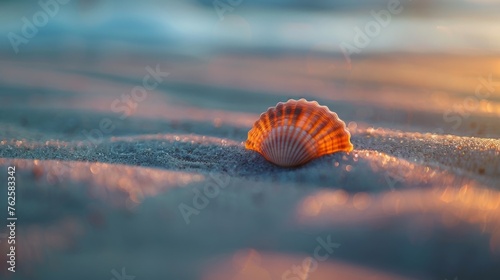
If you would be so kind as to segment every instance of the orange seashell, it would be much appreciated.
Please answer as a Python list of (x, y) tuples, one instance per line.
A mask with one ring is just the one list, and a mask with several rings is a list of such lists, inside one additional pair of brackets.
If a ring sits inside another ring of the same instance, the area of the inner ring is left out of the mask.
[(286, 103), (280, 102), (274, 107), (270, 107), (266, 112), (262, 113), (259, 119), (255, 123), (253, 127), (248, 133), (248, 138), (245, 144), (246, 148), (260, 153), (269, 161), (279, 166), (290, 167), (302, 165), (315, 158), (340, 151), (349, 152), (353, 150), (353, 146), (350, 140), (350, 134), (344, 122), (338, 118), (337, 114), (331, 111), (325, 106), (321, 106), (315, 101), (310, 102), (304, 99), (296, 100), (290, 99)]

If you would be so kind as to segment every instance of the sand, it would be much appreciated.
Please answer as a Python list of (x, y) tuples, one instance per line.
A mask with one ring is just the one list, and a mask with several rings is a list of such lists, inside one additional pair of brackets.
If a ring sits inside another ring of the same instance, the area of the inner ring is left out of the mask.
[[(6, 254), (0, 254), (0, 267), (5, 279), (112, 279), (124, 274), (140, 279), (298, 279), (291, 268), (313, 259), (317, 265), (308, 267), (308, 279), (497, 279), (500, 275), (500, 99), (498, 82), (500, 58), (438, 55), (396, 55), (361, 56), (349, 66), (343, 57), (294, 53), (276, 55), (215, 53), (201, 58), (170, 53), (159, 56), (113, 54), (99, 61), (69, 54), (49, 57), (0, 57), (0, 180), (7, 183), (7, 166), (16, 166), (18, 219), (17, 274), (6, 273)], [(268, 162), (258, 154), (243, 148), (248, 130), (261, 112), (281, 101), (302, 97), (320, 102), (339, 114), (351, 131), (355, 151), (324, 156), (298, 168), (280, 168)], [(148, 67), (158, 67), (167, 74), (141, 101), (131, 99), (127, 110), (115, 110), (123, 95), (131, 95), (134, 87), (142, 85)], [(317, 238), (339, 244), (330, 252), (322, 246), (326, 259), (320, 261), (313, 252), (321, 244)], [(491, 75), (493, 91), (476, 95), (476, 88)], [(6, 209), (6, 194), (1, 194), (0, 209)], [(7, 250), (5, 238), (0, 244), (1, 253)]]

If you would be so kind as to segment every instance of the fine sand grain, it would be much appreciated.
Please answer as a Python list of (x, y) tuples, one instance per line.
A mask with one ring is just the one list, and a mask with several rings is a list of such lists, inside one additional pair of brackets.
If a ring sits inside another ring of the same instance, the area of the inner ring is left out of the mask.
[[(139, 56), (129, 60), (112, 55), (100, 63), (51, 58), (15, 59), (2, 57), (0, 85), (0, 177), (5, 183), (7, 166), (16, 165), (19, 226), (18, 235), (19, 272), (14, 275), (0, 274), (7, 279), (111, 279), (111, 271), (124, 269), (138, 279), (199, 279), (212, 280), (235, 279), (280, 279), (285, 272), (314, 254), (319, 238), (329, 238), (339, 244), (307, 279), (499, 279), (500, 269), (500, 86), (486, 98), (479, 99), (474, 93), (479, 77), (500, 76), (499, 57), (424, 56), (384, 56), (362, 57), (349, 70), (341, 58), (292, 55), (263, 58), (257, 55), (215, 55), (209, 60), (171, 55), (159, 57)], [(298, 168), (282, 168), (269, 163), (258, 154), (243, 148), (247, 133), (261, 112), (281, 101), (301, 97), (316, 100), (339, 114), (351, 131), (355, 151), (324, 156)], [(112, 103), (141, 83), (147, 66), (158, 65), (170, 74), (142, 100), (125, 111), (114, 110)], [(473, 109), (463, 111), (462, 103), (477, 100)], [(6, 270), (6, 254), (0, 254), (1, 274)], [(7, 251), (7, 242), (0, 242), (0, 252)], [(385, 72), (379, 75), (376, 71), (382, 64)]]

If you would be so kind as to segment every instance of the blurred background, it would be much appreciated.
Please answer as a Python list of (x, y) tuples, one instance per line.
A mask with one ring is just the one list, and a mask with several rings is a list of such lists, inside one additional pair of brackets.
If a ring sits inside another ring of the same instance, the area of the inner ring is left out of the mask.
[[(32, 50), (73, 51), (84, 54), (98, 50), (110, 49), (121, 52), (136, 48), (146, 48), (152, 51), (174, 50), (191, 54), (206, 53), (218, 48), (269, 49), (278, 49), (309, 51), (319, 46), (325, 51), (338, 52), (338, 45), (344, 41), (352, 41), (355, 26), (362, 27), (373, 18), (369, 11), (387, 10), (390, 1), (376, 0), (354, 1), (336, 1), (332, 0), (314, 1), (249, 1), (245, 0), (219, 1), (140, 1), (104, 1), (92, 0), (86, 1), (71, 0), (56, 2), (58, 7), (48, 8), (54, 11), (46, 22), (41, 16), (38, 23), (46, 23), (28, 43), (18, 46), (25, 54)], [(391, 24), (385, 27), (363, 51), (383, 52), (406, 51), (412, 52), (473, 53), (491, 53), (499, 50), (500, 39), (495, 34), (499, 27), (496, 17), (500, 4), (493, 0), (462, 0), (414, 1), (398, 1), (400, 13), (392, 15)], [(3, 50), (12, 50), (12, 44), (6, 39), (9, 32), (21, 33), (24, 17), (33, 22), (33, 16), (42, 9), (37, 1), (1, 1), (2, 9), (1, 26)]]
[[(31, 64), (73, 74), (72, 78), (66, 77), (66, 82), (81, 87), (72, 94), (63, 96), (75, 107), (110, 111), (108, 104), (121, 92), (115, 88), (91, 102), (88, 96), (90, 83), (77, 74), (86, 71), (102, 78), (91, 85), (112, 86), (102, 82), (130, 77), (140, 78), (146, 66), (161, 64), (165, 72), (171, 71), (168, 84), (162, 83), (163, 90), (177, 90), (176, 97), (170, 96), (169, 105), (175, 98), (179, 105), (181, 95), (187, 103), (201, 100), (198, 96), (178, 94), (180, 90), (198, 91), (193, 84), (219, 90), (265, 91), (274, 93), (261, 100), (242, 94), (229, 94), (233, 99), (217, 98), (208, 104), (213, 109), (230, 109), (234, 101), (242, 103), (238, 111), (251, 112), (262, 106), (262, 101), (274, 103), (288, 97), (324, 98), (327, 106), (333, 100), (351, 102), (361, 105), (359, 112), (344, 110), (353, 121), (384, 122), (384, 126), (391, 126), (413, 131), (468, 135), (497, 136), (495, 129), (481, 120), (500, 114), (497, 97), (480, 98), (463, 113), (464, 99), (474, 93), (481, 78), (486, 79), (500, 71), (497, 55), (500, 48), (500, 37), (496, 36), (500, 23), (497, 19), (500, 3), (492, 0), (430, 1), (249, 1), (243, 0), (217, 1), (125, 1), (1, 1), (0, 45), (4, 85), (39, 86), (50, 80), (51, 88), (61, 89), (58, 73), (46, 79), (34, 73), (24, 74), (35, 79), (29, 80), (16, 73), (10, 62), (26, 61)], [(424, 116), (419, 123), (406, 127), (409, 119), (418, 117), (421, 112)], [(13, 105), (18, 101), (5, 95), (3, 103)], [(139, 110), (133, 114), (150, 114), (159, 112)], [(392, 116), (384, 115), (389, 104)], [(214, 97), (206, 93), (203, 98)], [(35, 72), (36, 67), (26, 67)]]
[[(4, 279), (169, 279), (236, 280), (419, 279), (500, 279), (500, 93), (500, 1), (494, 0), (176, 0), (41, 0), (37, 1), (5, 0), (0, 1), (0, 167), (18, 166), (18, 273), (7, 273), (5, 232), (0, 230), (0, 276)], [(290, 98), (314, 100), (338, 113), (352, 133), (353, 153), (327, 156), (295, 170), (278, 168), (242, 147), (250, 127), (267, 108)], [(180, 207), (193, 204), (193, 198), (214, 182), (223, 190), (202, 209), (194, 208), (188, 223)], [(317, 245), (327, 251), (329, 258), (313, 270), (308, 262)], [(329, 240), (335, 244), (333, 251), (322, 246)], [(0, 209), (6, 208), (6, 200), (1, 193)], [(2, 170), (0, 185), (8, 179)], [(292, 267), (302, 264), (299, 273)]]

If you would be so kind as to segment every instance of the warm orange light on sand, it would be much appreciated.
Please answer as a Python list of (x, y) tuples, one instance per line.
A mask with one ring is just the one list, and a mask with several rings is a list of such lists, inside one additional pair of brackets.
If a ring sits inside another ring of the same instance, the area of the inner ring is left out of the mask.
[(70, 161), (42, 160), (32, 160), (18, 159), (14, 160), (0, 159), (0, 164), (8, 162), (15, 165), (24, 170), (32, 170), (39, 180), (46, 180), (52, 183), (57, 183), (64, 179), (85, 182), (92, 182), (92, 186), (85, 191), (90, 198), (105, 201), (111, 205), (118, 207), (126, 207), (131, 209), (141, 203), (144, 198), (154, 196), (170, 188), (182, 186), (195, 182), (199, 182), (205, 179), (205, 176), (199, 174), (164, 170), (152, 168), (138, 167), (133, 167), (125, 165), (116, 164)]
[(358, 193), (354, 195), (353, 199), (353, 203), (354, 207), (358, 210), (364, 210), (368, 208), (371, 202), (371, 196), (366, 193)]
[(346, 191), (342, 190), (337, 190), (332, 192), (326, 191), (321, 193), (322, 199), (318, 201), (315, 196), (310, 196), (305, 199), (302, 203), (302, 208), (308, 215), (313, 216), (319, 214), (323, 204), (327, 205), (329, 207), (334, 207), (337, 205), (341, 206), (345, 204), (349, 200), (349, 195)]
[(255, 249), (245, 250), (239, 251), (234, 254), (232, 258), (232, 267), (236, 273), (235, 278), (245, 280), (259, 279), (272, 280), (272, 279), (267, 271), (261, 267), (261, 255)]
[[(364, 193), (359, 193), (353, 196), (353, 204), (332, 204), (332, 198), (337, 191), (329, 191), (323, 190), (304, 199), (297, 209), (297, 222), (302, 224), (341, 225), (339, 224), (375, 223), (398, 216), (405, 217), (418, 217), (421, 227), (415, 230), (423, 233), (427, 231), (426, 227), (434, 223), (441, 223), (446, 227), (455, 225), (459, 222), (463, 222), (476, 225), (481, 232), (490, 235), (491, 250), (500, 253), (500, 191), (464, 185), (460, 188), (449, 187), (429, 189), (414, 189), (380, 194), (370, 196)], [(353, 206), (359, 210), (369, 210), (367, 211), (349, 211)], [(436, 220), (436, 215), (442, 219)]]
[[(289, 52), (264, 54), (259, 51), (184, 53), (130, 57), (108, 54), (92, 61), (70, 60), (55, 56), (2, 57), (0, 83), (3, 87), (0, 115), (0, 166), (14, 165), (18, 167), (20, 201), (24, 219), (18, 232), (20, 265), (29, 269), (29, 260), (43, 260), (32, 272), (47, 279), (58, 259), (69, 265), (67, 270), (79, 270), (78, 261), (85, 255), (89, 266), (120, 269), (110, 256), (116, 252), (130, 256), (128, 263), (147, 261), (145, 253), (155, 262), (171, 264), (157, 267), (159, 272), (179, 276), (186, 272), (206, 280), (250, 280), (283, 279), (283, 273), (297, 265), (305, 267), (302, 274), (289, 280), (372, 279), (404, 279), (388, 273), (395, 271), (409, 275), (443, 279), (452, 271), (469, 275), (478, 267), (495, 270), (495, 259), (500, 253), (500, 122), (500, 60), (495, 56), (393, 53), (354, 55), (349, 64), (341, 53), (321, 55), (312, 48), (311, 53)], [(272, 166), (245, 148), (242, 142), (262, 111), (277, 102), (304, 97), (325, 104), (347, 122), (356, 149), (344, 155), (329, 155), (294, 170)], [(111, 106), (123, 94), (129, 95), (145, 75), (144, 66), (161, 63), (162, 71), (171, 71), (171, 76), (148, 93), (148, 98), (133, 103), (123, 112), (117, 113)], [(198, 190), (211, 188), (211, 172), (226, 174), (231, 186), (221, 185), (220, 194), (209, 199), (190, 226), (180, 206), (185, 203), (198, 207)], [(315, 251), (307, 237), (320, 232), (329, 232), (342, 243), (342, 247), (315, 268), (308, 258)], [(226, 29), (245, 41), (253, 36), (245, 23), (229, 16), (214, 31)], [(153, 273), (152, 267), (129, 267), (139, 277)], [(101, 128), (101, 121), (111, 118), (116, 129), (105, 133)], [(221, 257), (201, 271), (199, 265), (206, 257)], [(442, 25), (442, 36), (451, 36), (457, 27)], [(84, 132), (97, 131), (103, 134), (98, 144)], [(140, 248), (127, 241), (140, 238)], [(72, 244), (85, 244), (76, 250), (69, 250)], [(0, 251), (7, 252), (7, 243), (1, 242)], [(0, 258), (0, 268), (6, 265), (4, 253)], [(494, 85), (483, 82), (491, 75)], [(56, 259), (45, 258), (45, 251)], [(111, 237), (113, 242), (101, 243)]]
[[(321, 280), (342, 279), (366, 279), (397, 280), (410, 279), (404, 277), (353, 264), (332, 260), (328, 260), (320, 262), (314, 261), (317, 265), (311, 265), (311, 256), (296, 254), (281, 254), (270, 252), (258, 252), (252, 249), (238, 251), (231, 256), (222, 256), (208, 263), (201, 279), (206, 280), (258, 280), (293, 279)], [(293, 267), (299, 267), (300, 271), (293, 270)]]
[[(0, 165), (14, 165), (25, 173), (19, 172), (19, 176), (30, 178), (30, 172), (36, 181), (51, 183), (50, 188), (41, 188), (37, 190), (41, 193), (45, 200), (57, 191), (67, 195), (78, 193), (78, 199), (98, 200), (109, 206), (120, 209), (134, 210), (147, 197), (154, 196), (171, 188), (184, 186), (190, 183), (197, 182), (204, 180), (205, 176), (193, 173), (172, 171), (152, 168), (138, 167), (116, 164), (70, 161), (14, 159), (0, 159)], [(49, 226), (33, 226), (24, 233), (20, 232), (19, 238), (25, 241), (18, 244), (18, 249), (24, 257), (25, 262), (37, 261), (43, 258), (46, 250), (66, 249), (81, 235), (85, 234), (87, 230), (86, 224), (81, 221), (81, 217), (76, 218), (68, 213), (64, 219)], [(99, 211), (93, 214), (91, 210), (87, 217), (91, 226), (98, 227), (103, 224), (105, 219)], [(90, 182), (89, 187), (81, 188), (76, 185), (66, 186), (65, 180), (83, 183)], [(0, 246), (0, 250), (7, 251), (7, 242), (2, 242)], [(0, 260), (5, 264), (2, 253)]]

